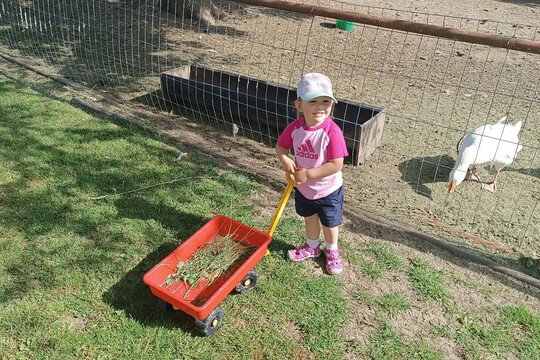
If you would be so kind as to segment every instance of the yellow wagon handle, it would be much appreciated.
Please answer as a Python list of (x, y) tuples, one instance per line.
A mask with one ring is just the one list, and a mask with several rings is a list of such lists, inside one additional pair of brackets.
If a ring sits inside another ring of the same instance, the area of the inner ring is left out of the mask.
[[(271, 238), (273, 234), (285, 207), (293, 188), (299, 185), (291, 179), (291, 174), (287, 172), (286, 175), (286, 179), (288, 184), (281, 199), (281, 201), (274, 216), (270, 226), (268, 230), (268, 234)], [(269, 252), (267, 249), (266, 256)]]

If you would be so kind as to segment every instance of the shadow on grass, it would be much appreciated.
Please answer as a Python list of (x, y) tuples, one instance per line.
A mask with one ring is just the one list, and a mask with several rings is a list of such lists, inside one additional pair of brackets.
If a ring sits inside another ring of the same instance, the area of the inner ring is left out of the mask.
[(119, 218), (125, 218), (143, 220), (156, 220), (162, 228), (174, 230), (178, 238), (186, 239), (204, 224), (205, 220), (198, 216), (183, 212), (179, 212), (174, 208), (166, 206), (162, 204), (149, 202), (145, 198), (136, 196), (125, 196), (117, 199), (114, 203), (116, 210), (117, 208)]
[[(195, 318), (179, 310), (173, 310), (168, 306), (163, 306), (163, 301), (152, 293), (150, 287), (143, 283), (143, 276), (171, 253), (180, 245), (177, 243), (167, 243), (160, 246), (149, 254), (103, 294), (103, 301), (115, 309), (125, 312), (127, 316), (135, 320), (144, 325), (177, 329), (196, 335), (200, 335), (195, 329)], [(288, 249), (290, 249), (290, 245), (280, 240), (273, 240), (269, 247), (269, 251), (275, 256), (283, 256)], [(194, 217), (193, 222), (203, 224), (198, 227), (201, 228), (205, 221)], [(241, 295), (233, 290), (227, 297)], [(259, 276), (264, 275), (259, 272)]]
[[(171, 238), (186, 239), (204, 224), (205, 218), (165, 205), (169, 202), (157, 197), (150, 202), (143, 191), (117, 197), (115, 188), (136, 189), (141, 187), (141, 181), (170, 179), (172, 167), (155, 167), (139, 168), (136, 159), (134, 165), (111, 154), (114, 148), (99, 149), (100, 144), (106, 142), (131, 142), (134, 148), (141, 148), (164, 161), (176, 159), (177, 151), (169, 148), (164, 148), (140, 135), (145, 133), (117, 120), (118, 128), (63, 125), (59, 127), (52, 121), (39, 120), (40, 137), (36, 135), (34, 118), (39, 115), (48, 119), (51, 111), (58, 117), (77, 118), (81, 114), (67, 111), (60, 103), (50, 104), (31, 94), (27, 100), (36, 106), (27, 108), (16, 102), (0, 110), (3, 120), (0, 141), (11, 150), (1, 156), (14, 176), (12, 180), (4, 182), (0, 194), (2, 201), (0, 224), (0, 234), (8, 234), (3, 245), (16, 247), (18, 252), (4, 267), (10, 279), (0, 296), (0, 304), (30, 294), (36, 289), (52, 289), (57, 287), (71, 271), (82, 271), (90, 277), (124, 272), (125, 263), (119, 259), (136, 258)], [(206, 176), (213, 174), (217, 165), (194, 155), (194, 172), (188, 164), (179, 174), (190, 182), (202, 173)], [(126, 288), (132, 302), (136, 302), (142, 293), (140, 287), (128, 288), (128, 283), (136, 284), (150, 267), (145, 264), (127, 274), (127, 280), (115, 288)], [(193, 197), (180, 190), (171, 192), (181, 207), (192, 205)], [(0, 92), (12, 92), (19, 87), (0, 80)], [(86, 196), (111, 194), (110, 198), (91, 200)], [(122, 300), (121, 290), (108, 298)], [(230, 185), (231, 179), (219, 179), (226, 186)], [(181, 181), (171, 186), (181, 186), (185, 184)], [(167, 254), (159, 253), (155, 260)], [(133, 222), (129, 219), (143, 220)], [(107, 116), (108, 121), (115, 121)]]
[(142, 324), (159, 327), (174, 328), (178, 328), (186, 332), (194, 332), (194, 318), (187, 314), (181, 311), (165, 311), (159, 305), (158, 298), (152, 294), (150, 288), (142, 282), (144, 275), (168, 255), (178, 247), (178, 243), (168, 243), (162, 245), (158, 248), (149, 254), (136, 266), (128, 272), (114, 285), (103, 294), (103, 300), (115, 309), (125, 312), (127, 316), (134, 319)]

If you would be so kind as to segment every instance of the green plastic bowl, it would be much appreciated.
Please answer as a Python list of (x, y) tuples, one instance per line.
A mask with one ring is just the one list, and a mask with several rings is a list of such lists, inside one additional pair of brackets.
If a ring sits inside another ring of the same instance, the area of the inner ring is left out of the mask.
[(336, 22), (337, 29), (338, 28), (342, 30), (349, 31), (353, 30), (355, 22), (347, 21), (337, 19)]

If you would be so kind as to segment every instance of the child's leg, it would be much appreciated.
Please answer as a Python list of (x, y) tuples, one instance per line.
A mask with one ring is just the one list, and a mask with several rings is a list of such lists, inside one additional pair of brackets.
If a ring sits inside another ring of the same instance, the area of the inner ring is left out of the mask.
[(338, 248), (338, 244), (339, 228), (338, 226), (331, 228), (330, 228), (323, 226), (323, 232), (326, 242), (326, 249), (331, 250), (339, 249)]
[(315, 257), (319, 257), (321, 253), (319, 236), (320, 234), (320, 224), (318, 214), (316, 214), (311, 216), (305, 217), (306, 237), (306, 242), (302, 246), (288, 251), (288, 259), (295, 261), (300, 261), (308, 258)]
[(318, 240), (320, 235), (320, 229), (321, 225), (320, 224), (319, 216), (318, 214), (314, 214), (314, 215), (307, 217), (304, 218), (305, 222), (306, 234), (307, 239)]
[(339, 254), (342, 251), (338, 249), (338, 240), (339, 230), (338, 226), (330, 228), (323, 226), (323, 232), (325, 237), (326, 243), (325, 253), (326, 259), (326, 268), (329, 274), (336, 275), (340, 274), (343, 270), (343, 264), (341, 258)]

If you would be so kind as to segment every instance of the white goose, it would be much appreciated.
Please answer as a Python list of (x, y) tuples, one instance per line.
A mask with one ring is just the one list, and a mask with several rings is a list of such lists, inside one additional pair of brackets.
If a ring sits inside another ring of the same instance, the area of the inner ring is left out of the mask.
[[(518, 136), (522, 125), (520, 121), (513, 125), (507, 124), (503, 124), (507, 117), (505, 116), (495, 124), (481, 126), (473, 131), (468, 133), (464, 138), (458, 153), (456, 163), (449, 176), (449, 193), (452, 193), (455, 189), (467, 176), (467, 180), (475, 180), (480, 182), (475, 166), (488, 163), (495, 167), (495, 175), (493, 180), (488, 183), (482, 183), (482, 188), (492, 192), (496, 191), (496, 181), (501, 169), (513, 162), (518, 153), (522, 148)], [(472, 165), (471, 172), (468, 171)]]

